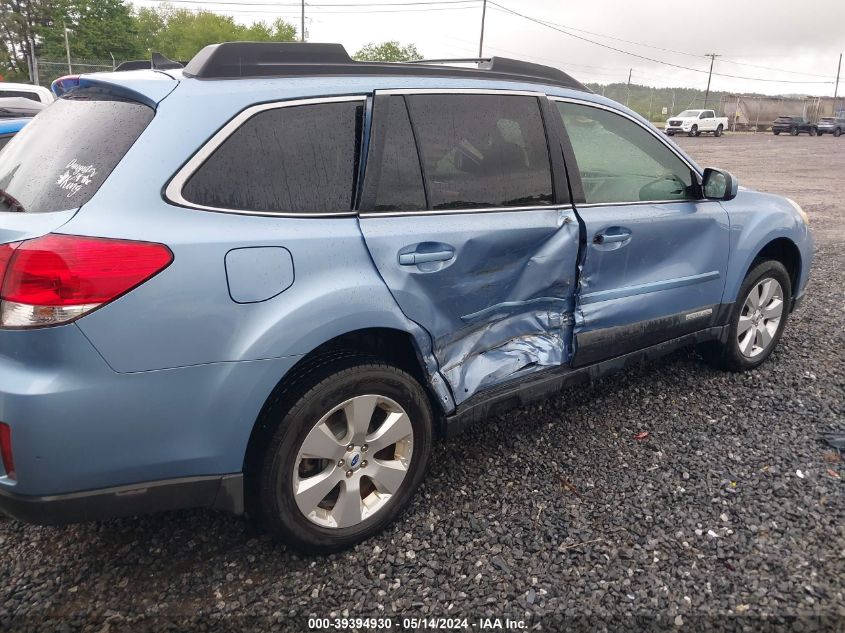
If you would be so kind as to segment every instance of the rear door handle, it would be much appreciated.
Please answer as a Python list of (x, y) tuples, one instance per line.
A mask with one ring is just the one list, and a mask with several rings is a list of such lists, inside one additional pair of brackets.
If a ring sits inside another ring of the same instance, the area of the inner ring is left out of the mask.
[(631, 237), (631, 232), (623, 232), (621, 233), (616, 233), (610, 234), (602, 233), (596, 234), (593, 240), (595, 244), (603, 244), (618, 243), (626, 241)]
[(454, 251), (443, 250), (434, 252), (418, 252), (404, 253), (399, 255), (399, 265), (416, 265), (429, 262), (448, 261), (454, 257)]

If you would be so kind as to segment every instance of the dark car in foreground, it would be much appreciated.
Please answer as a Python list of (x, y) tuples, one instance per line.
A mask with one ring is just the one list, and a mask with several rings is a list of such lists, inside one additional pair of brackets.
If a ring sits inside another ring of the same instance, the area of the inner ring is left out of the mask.
[(835, 137), (838, 137), (845, 133), (845, 117), (821, 117), (817, 124), (817, 135), (831, 134)]
[(772, 131), (774, 135), (779, 135), (781, 132), (796, 136), (804, 132), (814, 137), (817, 133), (817, 128), (814, 124), (800, 116), (780, 116), (772, 123)]

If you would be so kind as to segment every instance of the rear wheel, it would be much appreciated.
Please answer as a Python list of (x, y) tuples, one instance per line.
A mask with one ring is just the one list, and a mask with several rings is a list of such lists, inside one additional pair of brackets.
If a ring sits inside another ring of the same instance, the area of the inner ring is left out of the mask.
[(723, 125), (720, 124), (715, 131), (714, 134), (715, 137), (719, 137), (722, 135), (723, 131)]
[(840, 128), (836, 128), (833, 133), (834, 138), (835, 137), (837, 137), (841, 136), (842, 132)]
[(818, 135), (818, 132), (816, 128), (810, 128), (808, 132), (809, 136), (814, 136)]
[(780, 131), (775, 130), (774, 132), (773, 130), (773, 134), (777, 136), (778, 135), (780, 134)]
[(790, 129), (790, 133), (792, 136), (796, 136), (800, 133), (799, 132), (798, 128), (794, 127)]
[(273, 534), (293, 547), (314, 552), (337, 551), (378, 533), (402, 511), (423, 479), (431, 451), (433, 428), (433, 415), (425, 391), (413, 377), (399, 368), (369, 358), (351, 357), (310, 377), (310, 388), (287, 410), (281, 405), (268, 407), (265, 415), (276, 427), (262, 459), (256, 498), (261, 521)]
[(741, 371), (755, 368), (764, 362), (776, 347), (785, 327), (792, 298), (790, 277), (785, 267), (778, 261), (764, 260), (753, 267), (746, 277), (731, 314), (726, 341), (710, 343), (702, 350), (709, 361), (718, 367), (732, 371)]
[(674, 136), (674, 132), (667, 132), (667, 135), (671, 137)]

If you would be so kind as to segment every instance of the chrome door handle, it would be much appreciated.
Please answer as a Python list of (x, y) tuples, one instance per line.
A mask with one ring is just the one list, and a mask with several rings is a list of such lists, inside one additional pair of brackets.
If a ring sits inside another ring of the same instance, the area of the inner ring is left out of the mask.
[(454, 256), (454, 251), (443, 250), (434, 252), (421, 252), (404, 253), (399, 255), (399, 265), (415, 265), (423, 263), (443, 261), (451, 260)]
[(631, 238), (631, 232), (624, 232), (626, 233), (610, 234), (598, 233), (593, 240), (595, 244), (606, 244), (624, 242)]

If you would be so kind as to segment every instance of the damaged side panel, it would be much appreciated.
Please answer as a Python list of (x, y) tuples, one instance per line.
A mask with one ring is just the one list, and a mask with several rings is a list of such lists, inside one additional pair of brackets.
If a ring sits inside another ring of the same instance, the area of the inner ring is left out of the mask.
[(431, 335), (435, 356), (458, 405), (480, 390), (537, 370), (570, 362), (576, 269), (579, 241), (579, 226), (572, 208), (534, 208), (523, 210), (386, 217), (368, 216), (360, 218), (360, 226), (373, 260), (405, 315), (424, 327)]

